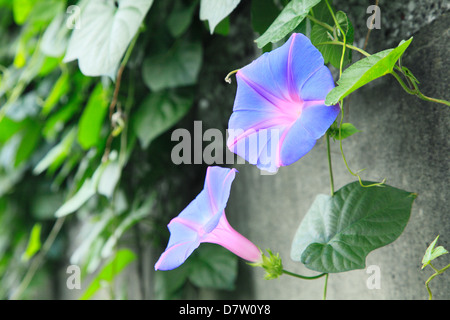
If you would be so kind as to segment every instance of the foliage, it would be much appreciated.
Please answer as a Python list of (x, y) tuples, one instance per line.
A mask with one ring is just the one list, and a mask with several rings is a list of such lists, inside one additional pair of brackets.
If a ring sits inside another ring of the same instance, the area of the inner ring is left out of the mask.
[[(2, 234), (0, 241), (0, 297), (16, 299), (36, 296), (39, 282), (52, 272), (52, 260), (81, 265), (83, 279), (100, 272), (92, 282), (83, 283), (79, 298), (93, 298), (104, 282), (112, 285), (119, 269), (110, 274), (108, 267), (113, 263), (129, 269), (137, 266), (127, 263), (131, 254), (139, 261), (143, 243), (158, 248), (169, 235), (161, 230), (184, 202), (184, 196), (192, 191), (184, 189), (188, 181), (180, 179), (180, 169), (170, 162), (170, 136), (164, 135), (188, 114), (194, 103), (198, 75), (202, 65), (203, 46), (218, 23), (237, 6), (224, 8), (223, 16), (213, 15), (206, 0), (203, 11), (211, 29), (199, 19), (200, 1), (110, 1), (16, 0), (0, 2), (1, 33), (0, 65), (0, 152), (1, 156), (0, 183)], [(224, 253), (214, 246), (202, 260), (204, 264), (221, 268), (229, 265), (229, 276), (219, 281), (195, 273), (190, 278), (194, 285), (229, 289), (233, 287), (237, 269), (235, 256), (213, 261), (214, 256)], [(75, 248), (66, 233), (83, 221)], [(114, 294), (114, 288), (105, 292)], [(195, 190), (195, 176), (192, 181)]]
[(439, 238), (439, 234), (434, 240), (428, 247), (426, 250), (422, 260), (422, 269), (423, 269), (429, 266), (434, 270), (434, 274), (429, 277), (425, 283), (425, 285), (429, 295), (429, 300), (432, 300), (432, 294), (431, 290), (429, 286), (430, 281), (450, 268), (450, 264), (449, 264), (441, 269), (437, 269), (431, 262), (443, 255), (449, 252), (442, 246), (435, 247), (437, 242)]
[(293, 241), (291, 256), (293, 260), (302, 262), (309, 268), (320, 272), (331, 273), (342, 272), (357, 269), (363, 269), (365, 265), (365, 259), (368, 253), (393, 241), (402, 233), (410, 217), (411, 207), (416, 195), (411, 193), (388, 186), (380, 187), (364, 188), (357, 181), (343, 187), (332, 196), (324, 195), (318, 195), (299, 227)]

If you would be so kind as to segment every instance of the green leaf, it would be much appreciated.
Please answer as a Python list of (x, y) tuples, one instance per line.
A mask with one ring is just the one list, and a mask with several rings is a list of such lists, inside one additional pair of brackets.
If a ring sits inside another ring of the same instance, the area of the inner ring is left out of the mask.
[(67, 48), (70, 32), (71, 31), (66, 25), (67, 21), (67, 17), (64, 11), (55, 16), (50, 24), (45, 31), (42, 38), (42, 42), (40, 48), (43, 53), (47, 56), (57, 58), (62, 57)]
[(191, 85), (195, 84), (202, 64), (202, 44), (196, 41), (192, 42), (184, 40), (178, 40), (170, 50), (160, 54), (146, 58), (143, 67), (143, 79), (145, 83), (151, 90), (156, 91), (168, 88)]
[(207, 20), (209, 24), (209, 29), (212, 35), (213, 34), (215, 27), (235, 9), (241, 0), (223, 0), (219, 1), (215, 0), (201, 0), (200, 7), (200, 20)]
[[(352, 135), (361, 131), (356, 128), (353, 124), (349, 123), (343, 123), (341, 126), (341, 140), (347, 138)], [(337, 127), (333, 127), (333, 125), (330, 129), (330, 136), (336, 140), (340, 140), (339, 137), (339, 128)]]
[(31, 12), (36, 2), (36, 0), (13, 0), (13, 10), (14, 20), (16, 24), (20, 25), (24, 24), (26, 20)]
[(221, 21), (215, 28), (214, 33), (217, 34), (221, 35), (226, 36), (229, 34), (230, 25), (230, 21), (229, 17), (227, 17)]
[(74, 195), (67, 200), (61, 207), (59, 207), (55, 214), (56, 217), (60, 217), (65, 216), (72, 213), (76, 211), (80, 208), (92, 197), (97, 193), (97, 189), (99, 181), (103, 173), (105, 168), (109, 162), (104, 162), (98, 167), (90, 178), (86, 178), (81, 186)]
[(104, 89), (102, 84), (100, 81), (94, 89), (81, 116), (79, 123), (78, 140), (83, 149), (88, 149), (98, 144), (103, 123), (108, 110), (108, 90)]
[(274, 43), (281, 40), (292, 31), (304, 20), (311, 8), (312, 8), (320, 2), (320, 0), (293, 0), (286, 5), (286, 6), (266, 31), (266, 32), (257, 39), (256, 38), (256, 42), (259, 48), (262, 48), (270, 42)]
[(43, 78), (47, 76), (59, 66), (62, 60), (61, 58), (56, 58), (48, 56), (46, 56), (43, 61), (40, 69), (38, 75), (38, 77), (42, 77)]
[(25, 261), (29, 261), (41, 248), (41, 242), (40, 238), (42, 226), (38, 223), (36, 223), (33, 227), (31, 231), (29, 241), (26, 250), (21, 258)]
[(435, 259), (444, 254), (447, 254), (448, 252), (444, 247), (440, 246), (436, 248), (435, 247), (439, 237), (439, 235), (438, 235), (431, 244), (430, 244), (425, 253), (422, 260), (422, 269), (423, 269), (428, 265), (432, 262), (431, 261)]
[(98, 193), (103, 195), (109, 198), (111, 198), (113, 194), (117, 184), (121, 176), (121, 171), (122, 169), (117, 159), (109, 161), (104, 169), (99, 181), (97, 188)]
[(409, 46), (412, 40), (411, 37), (408, 41), (403, 41), (394, 49), (388, 49), (372, 55), (356, 62), (345, 70), (338, 82), (338, 86), (329, 92), (324, 103), (327, 105), (334, 105), (357, 89), (376, 79), (392, 72), (395, 64)]
[(75, 140), (76, 136), (76, 129), (72, 128), (64, 137), (61, 142), (52, 148), (39, 162), (33, 170), (33, 174), (37, 175), (48, 169), (50, 166), (54, 171), (58, 167), (67, 156), (71, 149), (72, 145)]
[[(74, 30), (69, 42), (64, 62), (69, 62), (78, 59), (79, 67), (83, 74), (90, 76), (99, 76), (104, 75), (109, 76), (114, 79), (121, 60), (128, 46), (135, 35), (152, 4), (153, 0), (108, 0), (104, 1), (88, 1), (85, 7), (81, 9), (80, 20), (82, 24), (80, 28)], [(114, 3), (118, 2), (118, 8)]]
[(301, 261), (309, 269), (321, 272), (333, 273), (365, 268), (365, 257), (372, 251), (392, 242), (401, 235), (409, 219), (415, 194), (386, 185), (379, 187), (363, 187), (356, 181), (345, 186), (336, 192), (334, 196), (318, 195), (298, 228), (293, 241), (291, 251), (291, 258), (296, 261)]
[[(311, 43), (316, 46), (323, 56), (325, 64), (329, 63), (339, 70), (343, 50), (342, 46), (329, 44), (323, 45), (318, 45), (318, 44), (335, 40), (343, 41), (342, 35), (337, 36), (337, 39), (334, 39), (334, 34), (319, 24), (314, 24), (311, 30)], [(336, 18), (339, 24), (345, 33), (346, 37), (346, 43), (352, 45), (354, 36), (354, 30), (352, 25), (346, 14), (339, 10), (336, 14)], [(345, 54), (343, 62), (343, 67), (352, 62), (352, 50), (346, 48)], [(334, 28), (336, 34), (340, 33), (339, 29), (335, 25)]]
[(54, 140), (59, 132), (63, 129), (65, 124), (81, 107), (82, 101), (82, 96), (76, 94), (70, 97), (68, 102), (63, 105), (62, 107), (49, 117), (45, 123), (42, 133), (46, 139), (50, 140)]
[(177, 38), (181, 36), (188, 28), (192, 21), (193, 16), (195, 12), (198, 2), (197, 0), (192, 2), (188, 7), (180, 0), (175, 2), (174, 7), (167, 20), (167, 24), (169, 31), (173, 37)]
[(26, 121), (16, 121), (5, 116), (5, 117), (1, 118), (0, 121), (0, 142), (1, 144), (5, 143), (13, 136), (19, 131), (23, 128)]
[(65, 4), (65, 0), (40, 0), (35, 2), (35, 4), (32, 9), (28, 17), (27, 22), (39, 27), (45, 26), (47, 24), (58, 14), (64, 12)]
[(191, 269), (185, 262), (179, 267), (175, 269), (168, 271), (157, 271), (155, 274), (154, 286), (155, 298), (158, 300), (175, 300), (182, 299), (183, 290)]
[(200, 246), (181, 266), (173, 270), (167, 271), (157, 271), (155, 275), (155, 288), (156, 298), (165, 300), (172, 299), (182, 299), (183, 290), (185, 285), (188, 281), (198, 287), (223, 290), (234, 290), (238, 269), (238, 257), (224, 248), (217, 245), (204, 243)]
[[(111, 210), (106, 209), (98, 215), (94, 214), (86, 218), (77, 236), (80, 242), (76, 249), (70, 257), (70, 263), (79, 265), (86, 264), (88, 273), (94, 272), (97, 267), (101, 259), (99, 253), (104, 243), (102, 235), (106, 228), (111, 225), (116, 217), (116, 213)], [(98, 257), (94, 258), (95, 262), (89, 262), (93, 257), (93, 248), (97, 246), (95, 253), (98, 253)]]
[(150, 94), (143, 102), (137, 111), (133, 115), (132, 122), (132, 126), (143, 148), (147, 148), (153, 140), (177, 123), (189, 110), (191, 108), (193, 101), (193, 97), (186, 97), (167, 92)]
[(150, 214), (155, 200), (155, 194), (151, 194), (147, 200), (138, 208), (134, 208), (119, 224), (115, 229), (104, 245), (101, 252), (102, 257), (107, 257), (110, 255), (117, 243), (125, 232), (135, 224)]
[(93, 196), (95, 195), (96, 191), (92, 180), (87, 178), (78, 191), (68, 200), (56, 211), (55, 216), (59, 218), (60, 217), (65, 216), (76, 211)]
[(80, 300), (88, 300), (102, 287), (103, 283), (111, 283), (115, 277), (121, 273), (128, 265), (136, 259), (136, 255), (132, 251), (128, 249), (120, 249), (116, 254), (103, 268), (90, 284), (84, 293), (80, 298)]
[(13, 63), (14, 67), (18, 68), (16, 69), (20, 69), (22, 68), (26, 65), (27, 59), (27, 51), (25, 46), (23, 42), (21, 41), (18, 46), (17, 50)]
[(22, 130), (24, 131), (21, 142), (17, 150), (14, 164), (16, 168), (25, 161), (29, 159), (35, 149), (40, 141), (41, 135), (40, 136), (41, 129), (41, 125), (37, 123), (30, 121), (28, 126)]
[(63, 96), (69, 91), (70, 87), (70, 82), (69, 84), (70, 77), (68, 72), (63, 72), (56, 82), (44, 103), (42, 110), (43, 115), (48, 115), (51, 111), (56, 105)]
[(206, 288), (228, 290), (233, 290), (235, 286), (235, 282), (237, 277), (237, 271), (238, 261), (237, 256), (224, 248), (216, 245), (205, 245), (204, 243), (193, 258), (189, 260), (191, 271), (188, 278), (194, 284), (199, 287)]
[(252, 26), (255, 32), (258, 32), (259, 34), (263, 34), (277, 17), (279, 15), (280, 11), (275, 4), (273, 0), (259, 0), (257, 1), (253, 0), (251, 3), (251, 12)]

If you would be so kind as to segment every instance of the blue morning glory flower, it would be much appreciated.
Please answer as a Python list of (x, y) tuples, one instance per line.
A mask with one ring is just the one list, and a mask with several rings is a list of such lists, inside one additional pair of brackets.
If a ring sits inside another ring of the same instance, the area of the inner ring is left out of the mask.
[(224, 247), (245, 260), (256, 263), (262, 261), (262, 255), (260, 250), (251, 242), (231, 227), (226, 218), (224, 210), (226, 206), (230, 193), (231, 185), (235, 177), (236, 169), (216, 167), (208, 167), (203, 190), (199, 194), (178, 216), (171, 220), (168, 226), (170, 233), (169, 241), (166, 249), (162, 254), (155, 265), (155, 270), (170, 270), (176, 268), (182, 264), (201, 243), (206, 242), (218, 244)]
[(313, 147), (318, 139), (323, 136), (336, 118), (340, 110), (338, 105), (326, 106), (324, 102), (328, 93), (335, 85), (330, 71), (325, 65), (321, 53), (314, 47), (306, 36), (294, 33), (284, 45), (270, 52), (264, 54), (250, 64), (242, 68), (236, 73), (237, 81), (237, 91), (234, 103), (233, 112), (229, 120), (228, 130), (229, 134), (227, 145), (230, 150), (261, 169), (274, 172), (280, 167), (292, 164), (308, 153)]

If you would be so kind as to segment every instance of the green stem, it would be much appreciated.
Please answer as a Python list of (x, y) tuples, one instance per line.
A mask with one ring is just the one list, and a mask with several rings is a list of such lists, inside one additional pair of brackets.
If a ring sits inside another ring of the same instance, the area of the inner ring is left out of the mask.
[(327, 273), (325, 276), (324, 290), (323, 295), (323, 300), (326, 300), (327, 291), (328, 277), (329, 274)]
[[(355, 46), (349, 44), (345, 44), (346, 47), (355, 51), (359, 52), (365, 56), (368, 57), (372, 55), (362, 49)], [(343, 46), (344, 44), (343, 42), (336, 40), (332, 41), (323, 42), (316, 44), (316, 46), (327, 45), (339, 45)]]
[(59, 217), (56, 221), (50, 233), (38, 254), (34, 258), (23, 279), (18, 287), (15, 292), (11, 295), (10, 300), (18, 300), (22, 295), (29, 285), (35, 274), (44, 260), (46, 256), (53, 244), (56, 238), (64, 223), (66, 217)]
[(129, 46), (123, 59), (121, 63), (121, 66), (126, 66), (131, 55), (138, 38), (140, 34), (140, 30), (139, 32), (137, 32)]
[(405, 83), (399, 75), (394, 71), (390, 73), (394, 76), (401, 86), (408, 94), (417, 96), (418, 97), (423, 100), (442, 104), (449, 106), (450, 106), (450, 102), (445, 100), (433, 98), (426, 96), (420, 92), (419, 88), (417, 86), (413, 81), (414, 89), (412, 89), (405, 84)]
[(435, 273), (431, 276), (429, 277), (425, 283), (425, 285), (429, 295), (429, 300), (432, 300), (432, 293), (429, 287), (429, 282), (435, 277), (441, 274), (445, 271), (450, 268), (450, 264), (443, 268), (439, 270), (436, 268), (430, 263), (429, 265), (435, 270)]
[(334, 32), (333, 27), (332, 27), (329, 25), (319, 20), (318, 20), (312, 16), (311, 15), (307, 15), (307, 18), (311, 20), (311, 21), (315, 23), (332, 32)]
[(344, 115), (343, 100), (341, 100), (339, 104), (340, 105), (341, 115), (340, 123), (339, 128), (339, 141), (340, 151), (345, 165), (350, 174), (358, 178), (359, 182), (362, 187), (370, 187), (383, 185), (385, 183), (385, 179), (382, 181), (378, 183), (374, 183), (369, 185), (364, 185), (360, 176), (357, 171), (355, 174), (350, 168), (346, 159), (343, 149), (341, 133), (342, 123), (343, 123)]
[(438, 103), (443, 104), (449, 106), (450, 106), (450, 102), (445, 100), (433, 98), (423, 95), (419, 90), (416, 94), (417, 96), (423, 100)]
[(450, 264), (448, 264), (448, 265), (440, 270), (439, 269), (439, 274), (443, 273), (445, 271), (450, 268)]
[(330, 178), (330, 182), (331, 196), (334, 196), (334, 181), (333, 174), (331, 157), (330, 138), (328, 131), (327, 131), (326, 135), (327, 147), (327, 153), (329, 172)]
[(408, 87), (401, 78), (395, 71), (392, 71), (391, 73), (396, 79), (404, 90), (409, 94), (414, 95), (416, 94), (416, 92)]
[(282, 269), (283, 274), (289, 275), (294, 277), (306, 280), (314, 280), (322, 277), (328, 274), (324, 273), (314, 276), (305, 276), (294, 273), (283, 269), (283, 271)]
[(328, 1), (329, 0), (325, 0), (327, 6), (332, 16), (334, 22), (336, 26), (340, 31), (342, 35), (343, 39), (343, 50), (340, 63), (340, 69), (339, 67), (340, 72), (340, 76), (342, 75), (343, 63), (346, 47), (346, 37), (345, 32), (344, 32), (336, 18), (332, 8), (331, 7)]

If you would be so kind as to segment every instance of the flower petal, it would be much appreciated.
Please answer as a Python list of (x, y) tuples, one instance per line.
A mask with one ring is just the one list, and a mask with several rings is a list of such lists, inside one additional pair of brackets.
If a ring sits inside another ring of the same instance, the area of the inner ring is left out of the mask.
[[(305, 35), (294, 33), (284, 45), (270, 52), (263, 55), (238, 71), (236, 75), (238, 86), (232, 114), (229, 121), (229, 137), (227, 143), (229, 149), (257, 167), (274, 173), (279, 166), (293, 163), (309, 152), (315, 144), (316, 140), (322, 136), (335, 119), (340, 110), (337, 106), (327, 107), (324, 104), (325, 97), (334, 86), (333, 76), (325, 65), (322, 55)], [(265, 137), (260, 133), (265, 130), (278, 130), (278, 142), (272, 133)]]
[(206, 235), (202, 242), (206, 242), (218, 244), (224, 247), (238, 256), (248, 261), (253, 262), (257, 262), (261, 260), (262, 256), (260, 249), (250, 241), (239, 233), (234, 229), (230, 225), (227, 220), (225, 214), (223, 214), (216, 228), (210, 233)]
[(279, 99), (287, 99), (289, 95), (287, 77), (288, 72), (287, 68), (288, 66), (288, 53), (291, 39), (280, 47), (270, 52), (264, 54), (254, 61), (240, 70), (237, 75), (251, 80), (262, 88), (268, 94)]
[(247, 82), (251, 81), (261, 89), (260, 92), (270, 101), (274, 102), (275, 98), (283, 100), (299, 101), (300, 90), (307, 79), (319, 69), (324, 66), (324, 61), (321, 53), (312, 44), (308, 37), (300, 33), (294, 33), (284, 45), (270, 52), (264, 54), (242, 69), (238, 72), (237, 77), (241, 76)]
[(200, 242), (197, 232), (191, 228), (174, 219), (168, 226), (171, 234), (167, 248), (160, 257), (155, 265), (155, 270), (171, 270), (183, 264), (195, 249), (199, 246)]
[(279, 113), (284, 113), (283, 107), (286, 100), (278, 97), (279, 91), (273, 92), (266, 87), (259, 84), (253, 79), (249, 78), (241, 71), (238, 71), (236, 76), (238, 89), (236, 95), (233, 108), (233, 111), (262, 111), (276, 114)]
[(323, 65), (323, 66), (316, 71), (311, 77), (307, 79), (301, 88), (300, 93), (301, 97), (303, 101), (320, 100), (324, 101), (328, 93), (335, 87), (333, 78), (330, 71), (327, 67)]
[(230, 195), (231, 185), (235, 177), (236, 169), (222, 168), (223, 167), (214, 166), (212, 167), (208, 167), (204, 185), (204, 189), (207, 193), (209, 198), (211, 209), (211, 214), (214, 215), (222, 213), (226, 206), (228, 199)]
[(331, 125), (335, 120), (340, 111), (339, 106), (327, 106), (323, 104), (316, 105), (315, 102), (310, 104), (306, 103), (306, 107), (304, 108), (300, 117), (292, 126), (292, 127), (286, 130), (285, 135), (281, 137), (279, 149), (279, 165), (286, 166), (295, 162), (305, 155), (314, 147), (316, 140), (323, 136)]
[(280, 139), (279, 152), (279, 166), (286, 166), (291, 164), (295, 162), (308, 153), (315, 145), (316, 141), (304, 127), (300, 120), (299, 120), (293, 124), (291, 128), (287, 129), (284, 134)]
[(231, 185), (235, 177), (235, 169), (216, 167), (208, 167), (205, 180), (204, 188), (200, 193), (178, 216), (171, 220), (168, 226), (170, 233), (169, 242), (166, 249), (156, 264), (154, 269), (165, 270), (169, 270), (177, 267), (182, 264), (199, 245), (205, 234), (210, 232), (215, 229), (220, 220), (223, 215), (230, 193)]
[(311, 42), (308, 37), (300, 33), (294, 34), (291, 36), (292, 42), (289, 52), (289, 56), (288, 77), (290, 86), (294, 88), (301, 97), (301, 89), (307, 80), (321, 68), (324, 66), (324, 60), (319, 50), (311, 44)]
[(332, 125), (340, 111), (339, 105), (327, 106), (323, 104), (313, 105), (315, 104), (305, 107), (299, 120), (301, 124), (306, 130), (313, 139), (318, 139), (324, 135), (329, 127)]
[(199, 227), (205, 225), (214, 216), (222, 213), (226, 206), (229, 196), (232, 183), (235, 177), (236, 169), (223, 168), (215, 166), (217, 167), (208, 167), (205, 179), (204, 188), (196, 198), (181, 212), (177, 218), (181, 218), (186, 221), (190, 221), (198, 225)]
[(213, 214), (211, 210), (211, 206), (209, 196), (207, 190), (202, 190), (192, 202), (180, 213), (178, 217), (196, 224), (200, 226), (206, 223), (210, 219)]

